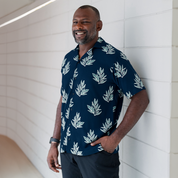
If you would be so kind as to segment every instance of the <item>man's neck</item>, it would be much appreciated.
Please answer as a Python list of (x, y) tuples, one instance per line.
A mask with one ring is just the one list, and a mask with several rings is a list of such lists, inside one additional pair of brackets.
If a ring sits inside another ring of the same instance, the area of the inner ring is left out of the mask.
[(89, 43), (81, 45), (79, 45), (79, 59), (82, 58), (82, 57), (87, 51), (93, 47), (96, 42), (97, 42), (98, 38), (96, 38), (96, 39)]

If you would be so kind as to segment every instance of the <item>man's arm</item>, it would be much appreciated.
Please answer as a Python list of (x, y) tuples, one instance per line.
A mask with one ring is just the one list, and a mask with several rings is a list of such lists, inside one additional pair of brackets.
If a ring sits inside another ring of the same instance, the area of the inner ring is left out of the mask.
[[(49, 168), (55, 172), (60, 172), (56, 169), (61, 169), (61, 168), (58, 162), (58, 146), (59, 144), (55, 142), (52, 142), (51, 144), (50, 151), (49, 149), (47, 160)], [(55, 124), (53, 135), (53, 138), (55, 138), (59, 140), (60, 140), (61, 134), (61, 113), (62, 99), (62, 95), (61, 97), (57, 108)]]
[(145, 110), (149, 102), (148, 96), (146, 90), (143, 90), (138, 93), (134, 95), (131, 99), (131, 101), (128, 108), (122, 121), (115, 131), (109, 136), (105, 136), (99, 139), (92, 143), (90, 144), (93, 146), (98, 145), (96, 144), (101, 144), (104, 150), (110, 153), (112, 153), (125, 135), (130, 131), (139, 119)]

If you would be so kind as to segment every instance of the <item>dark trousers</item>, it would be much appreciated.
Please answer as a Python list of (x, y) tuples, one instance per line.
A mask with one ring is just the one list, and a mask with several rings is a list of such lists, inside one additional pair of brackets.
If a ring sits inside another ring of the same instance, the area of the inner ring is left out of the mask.
[(118, 153), (112, 154), (109, 153), (105, 151), (101, 151), (101, 152), (92, 155), (86, 156), (79, 156), (73, 155), (69, 153), (62, 153), (61, 156), (61, 162), (63, 178), (119, 178), (119, 167), (120, 163), (119, 161), (119, 157)]

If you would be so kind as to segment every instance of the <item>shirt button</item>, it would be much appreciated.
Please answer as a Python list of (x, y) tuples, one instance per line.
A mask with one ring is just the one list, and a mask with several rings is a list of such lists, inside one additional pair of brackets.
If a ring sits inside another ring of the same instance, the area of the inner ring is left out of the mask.
[(75, 94), (73, 93), (72, 93), (73, 95)]
[(71, 110), (72, 112), (72, 107)]

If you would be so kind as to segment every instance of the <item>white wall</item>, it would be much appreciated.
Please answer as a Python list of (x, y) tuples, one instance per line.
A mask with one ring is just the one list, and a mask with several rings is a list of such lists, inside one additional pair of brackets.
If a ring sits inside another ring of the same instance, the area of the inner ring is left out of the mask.
[[(176, 71), (178, 48), (178, 41), (176, 20), (178, 16), (178, 3), (169, 0), (83, 0), (57, 0), (57, 1), (12, 24), (0, 29), (0, 133), (14, 139), (36, 167), (42, 173), (44, 177), (60, 177), (50, 171), (47, 167), (46, 158), (49, 147), (48, 141), (52, 134), (55, 118), (56, 108), (59, 98), (59, 92), (61, 80), (60, 69), (63, 56), (76, 45), (71, 34), (71, 22), (74, 11), (80, 6), (84, 4), (89, 4), (93, 5), (99, 9), (104, 25), (100, 35), (107, 41), (119, 49), (125, 52), (132, 64), (143, 80), (148, 92), (150, 100), (150, 104), (140, 120), (134, 128), (129, 132), (120, 145), (120, 157), (122, 164), (120, 168), (120, 172), (121, 178), (178, 178), (178, 172), (176, 166), (178, 162), (178, 146), (177, 139), (178, 113), (176, 108), (178, 100), (177, 94), (178, 84), (177, 69)], [(122, 117), (126, 110), (129, 102), (125, 99)]]

